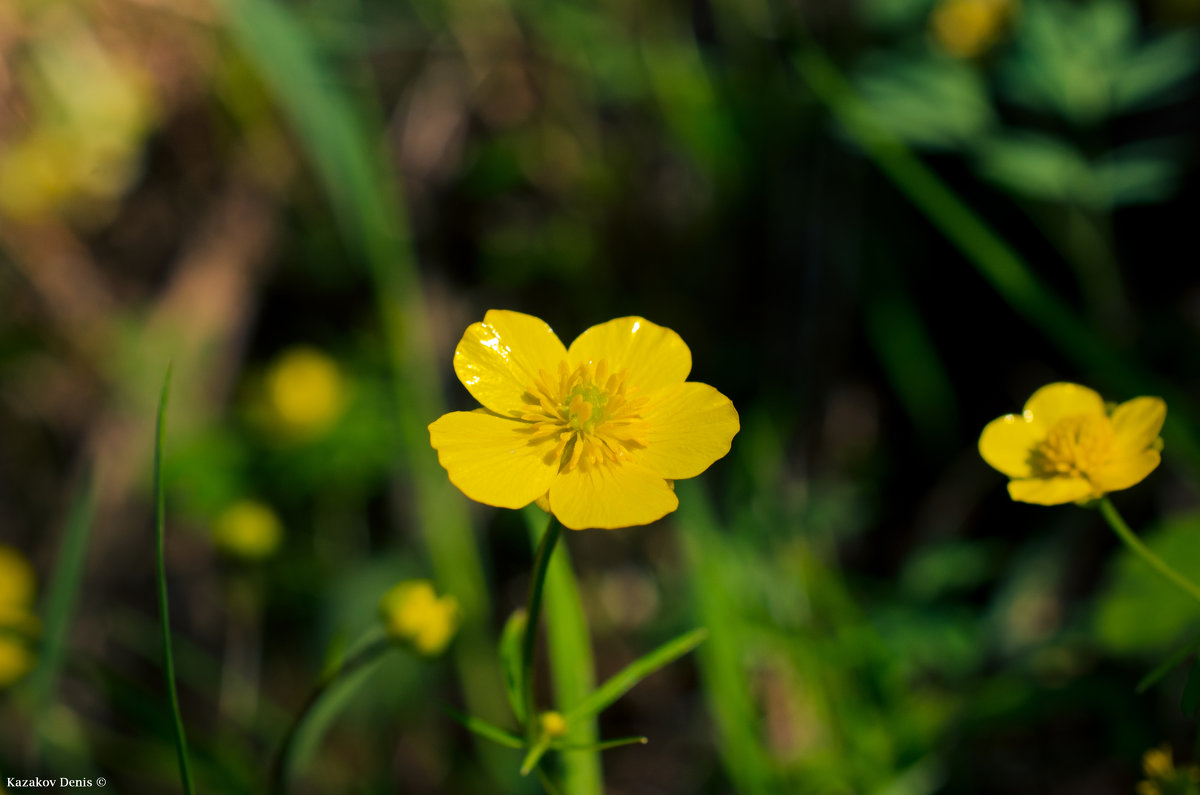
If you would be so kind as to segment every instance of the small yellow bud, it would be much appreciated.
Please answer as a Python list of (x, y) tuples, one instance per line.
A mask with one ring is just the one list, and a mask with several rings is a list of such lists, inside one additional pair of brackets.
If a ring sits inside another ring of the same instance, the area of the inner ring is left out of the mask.
[(540, 720), (542, 730), (545, 735), (552, 739), (563, 737), (567, 732), (568, 726), (563, 716), (558, 711), (549, 711), (541, 713)]
[(437, 597), (431, 582), (424, 580), (413, 580), (399, 583), (385, 594), (380, 603), (381, 614), (388, 631), (393, 637), (411, 643), (418, 652), (427, 655), (435, 655), (444, 650), (458, 629), (460, 618), (458, 605), (453, 596)]
[(340, 369), (332, 358), (314, 348), (294, 347), (281, 354), (269, 369), (266, 378), (266, 395), (268, 408), (272, 418), (282, 431), (294, 437), (309, 438), (319, 435), (330, 428), (342, 413), (345, 401), (345, 385)]
[(253, 500), (241, 500), (228, 507), (216, 520), (213, 526), (214, 541), (222, 551), (234, 557), (249, 561), (265, 560), (276, 552), (282, 540), (283, 528), (279, 518), (269, 506)]

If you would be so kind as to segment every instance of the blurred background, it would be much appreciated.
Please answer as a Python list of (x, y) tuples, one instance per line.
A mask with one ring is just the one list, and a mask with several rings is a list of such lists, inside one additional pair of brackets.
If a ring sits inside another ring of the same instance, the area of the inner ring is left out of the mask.
[(1170, 405), (1163, 466), (1115, 502), (1151, 545), (1189, 576), (1200, 577), (1200, 291), (1195, 250), (1200, 52), (1198, 0), (692, 0), (688, 2), (149, 0), (0, 0), (0, 624), (0, 776), (106, 776), (112, 792), (179, 791), (155, 605), (152, 470), (155, 408), (168, 360), (174, 369), (165, 454), (167, 557), (181, 701), (201, 792), (264, 792), (271, 755), (327, 664), (378, 620), (378, 599), (399, 579), (428, 578), (459, 601), (464, 623), (452, 647), (432, 660), (393, 653), (345, 690), (305, 747), (293, 792), (536, 793), (537, 782), (517, 776), (521, 753), (487, 746), (446, 717), (445, 704), (510, 727), (494, 645), (506, 617), (523, 602), (533, 555), (523, 517), (473, 504), (447, 484), (424, 427), (444, 411), (475, 406), (449, 367), (459, 335), (491, 307), (541, 316), (566, 340), (609, 318), (636, 313), (678, 331), (693, 350), (693, 376), (732, 397), (743, 423), (731, 453), (696, 480), (678, 484), (681, 510), (650, 527), (566, 534), (601, 678), (687, 628), (709, 627), (707, 644), (641, 684), (600, 718), (601, 736), (648, 735), (650, 743), (603, 754), (604, 792), (620, 795), (727, 793), (1133, 793), (1146, 750), (1169, 743), (1179, 766), (1195, 759), (1196, 723), (1181, 710), (1189, 662), (1138, 694), (1136, 683), (1198, 631), (1196, 607), (1126, 556), (1094, 510), (1016, 505), (975, 451), (979, 430), (1051, 380), (1084, 381), (1116, 401), (1155, 393)]

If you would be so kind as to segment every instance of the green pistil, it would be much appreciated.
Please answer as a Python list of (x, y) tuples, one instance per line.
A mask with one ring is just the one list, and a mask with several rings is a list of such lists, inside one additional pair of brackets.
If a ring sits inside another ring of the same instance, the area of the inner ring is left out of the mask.
[[(589, 433), (605, 419), (604, 409), (609, 399), (608, 394), (594, 384), (578, 385), (568, 395), (565, 407), (568, 417), (568, 423), (573, 429)], [(577, 397), (581, 398), (583, 405), (576, 410), (572, 409)]]

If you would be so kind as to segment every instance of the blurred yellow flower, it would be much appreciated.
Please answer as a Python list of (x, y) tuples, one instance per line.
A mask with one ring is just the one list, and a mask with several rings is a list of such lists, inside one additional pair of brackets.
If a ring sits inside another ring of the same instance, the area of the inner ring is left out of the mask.
[(418, 652), (428, 655), (436, 655), (446, 647), (458, 629), (460, 616), (457, 600), (452, 596), (437, 597), (431, 581), (423, 580), (412, 580), (399, 583), (386, 593), (380, 603), (380, 611), (388, 631), (393, 637), (411, 643)]
[(979, 440), (979, 452), (987, 463), (1011, 478), (1008, 488), (1013, 500), (1046, 505), (1088, 501), (1139, 483), (1159, 465), (1162, 442), (1159, 433), (1166, 417), (1166, 404), (1158, 397), (1137, 397), (1110, 410), (1099, 395), (1089, 388), (1073, 383), (1054, 383), (1038, 389), (1027, 402), (1022, 413), (1003, 416), (986, 425)]
[(218, 516), (213, 526), (213, 538), (219, 549), (234, 557), (250, 561), (258, 561), (268, 558), (276, 552), (282, 540), (283, 526), (277, 515), (268, 505), (252, 500), (241, 500), (228, 507)]
[(951, 55), (960, 58), (973, 58), (987, 51), (998, 42), (1005, 25), (1015, 9), (1016, 0), (942, 0), (933, 11), (931, 19), (931, 30), (934, 38), (943, 49)]
[(536, 501), (569, 529), (616, 528), (650, 523), (678, 508), (672, 481), (696, 476), (728, 452), (740, 420), (730, 400), (711, 386), (686, 380), (691, 368), (691, 352), (677, 333), (638, 317), (619, 318), (587, 329), (567, 349), (543, 320), (513, 311), (493, 310), (466, 330), (454, 354), (457, 377), (485, 408), (447, 414), (429, 425), (431, 442), (452, 483), (471, 499), (498, 507), (519, 508)]
[(32, 567), (24, 556), (10, 547), (0, 546), (0, 689), (9, 686), (25, 675), (33, 667), (34, 657), (23, 636), (36, 631), (38, 622), (32, 613), (35, 591), (35, 575)]
[(1147, 779), (1139, 782), (1136, 789), (1137, 795), (1197, 795), (1200, 791), (1200, 769), (1194, 765), (1187, 765), (1177, 768), (1174, 763), (1170, 746), (1163, 743), (1163, 746), (1146, 751), (1143, 757), (1143, 769)]
[(14, 71), (29, 99), (28, 128), (6, 146), (0, 146), (0, 213), (21, 220), (34, 220), (60, 212), (85, 221), (105, 216), (109, 204), (121, 195), (137, 176), (142, 145), (152, 126), (154, 113), (149, 81), (141, 69), (97, 37), (83, 12), (57, 3), (53, 13), (41, 13), (34, 3), (26, 22), (28, 47)]
[(341, 370), (333, 359), (321, 351), (309, 347), (299, 346), (287, 350), (279, 356), (271, 366), (266, 377), (266, 398), (271, 417), (280, 430), (293, 437), (310, 438), (318, 435), (329, 429), (342, 413), (345, 401), (345, 385)]

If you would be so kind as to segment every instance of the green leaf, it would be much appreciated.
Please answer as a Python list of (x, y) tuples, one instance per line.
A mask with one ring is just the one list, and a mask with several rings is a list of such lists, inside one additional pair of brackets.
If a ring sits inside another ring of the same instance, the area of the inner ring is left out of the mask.
[(564, 716), (568, 724), (582, 717), (598, 714), (635, 686), (638, 682), (694, 649), (708, 637), (708, 629), (699, 628), (677, 637), (631, 663), (609, 679), (581, 703)]
[(862, 100), (872, 113), (875, 122), (906, 141), (919, 146), (949, 148), (968, 144), (985, 134), (994, 122), (994, 115), (984, 82), (978, 71), (965, 64), (949, 59), (916, 59), (903, 55), (870, 57), (856, 80)]
[(499, 644), (499, 652), (503, 670), (506, 694), (517, 721), (523, 725), (527, 722), (525, 715), (525, 700), (522, 683), (522, 643), (527, 621), (525, 609), (518, 609), (511, 614), (504, 627)]
[[(1123, 549), (1111, 564), (1107, 585), (1098, 599), (1094, 619), (1097, 639), (1110, 653), (1126, 655), (1156, 655), (1171, 647), (1180, 637), (1192, 634), (1200, 623), (1200, 614), (1194, 600), (1170, 583), (1165, 581), (1139, 557)], [(1171, 519), (1143, 535), (1145, 546), (1191, 580), (1200, 580), (1200, 513), (1191, 513)]]
[(984, 176), (1015, 193), (1039, 199), (1057, 202), (1082, 202), (1091, 206), (1104, 201), (1107, 197), (1097, 196), (1089, 163), (1072, 145), (1058, 138), (1025, 132), (995, 137), (982, 144), (977, 151), (980, 169)]

